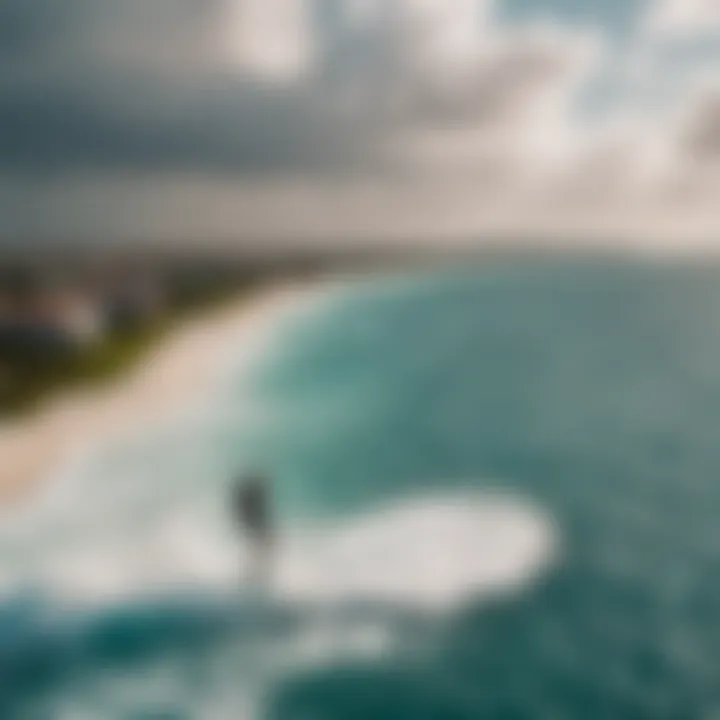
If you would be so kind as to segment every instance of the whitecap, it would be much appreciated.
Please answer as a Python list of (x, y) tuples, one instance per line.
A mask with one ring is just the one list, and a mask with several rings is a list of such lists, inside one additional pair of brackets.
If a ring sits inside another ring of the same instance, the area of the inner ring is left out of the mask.
[[(559, 551), (558, 529), (550, 516), (525, 499), (504, 494), (470, 493), (461, 495), (411, 498), (341, 522), (312, 527), (290, 527), (281, 533), (272, 591), (282, 601), (305, 603), (338, 603), (365, 601), (429, 611), (444, 611), (470, 600), (520, 592), (551, 566)], [(100, 537), (68, 547), (45, 547), (42, 557), (23, 557), (23, 572), (33, 586), (42, 588), (51, 599), (103, 604), (184, 590), (230, 591), (241, 586), (244, 564), (250, 561), (248, 550), (214, 508), (184, 507), (172, 510), (143, 532)]]
[(288, 596), (307, 601), (334, 602), (360, 599), (428, 610), (445, 610), (469, 600), (518, 592), (538, 578), (557, 556), (559, 545), (557, 528), (550, 518), (531, 503), (509, 495), (471, 494), (455, 497), (427, 497), (406, 501), (319, 533), (311, 539), (307, 538), (288, 553), (278, 574), (278, 590)]

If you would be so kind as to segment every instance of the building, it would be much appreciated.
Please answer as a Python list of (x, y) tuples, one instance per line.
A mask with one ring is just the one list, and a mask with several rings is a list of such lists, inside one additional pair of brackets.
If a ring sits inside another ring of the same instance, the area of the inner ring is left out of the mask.
[(70, 291), (40, 291), (30, 296), (18, 297), (7, 296), (0, 298), (0, 351), (49, 353), (72, 350), (93, 344), (103, 337), (106, 325), (101, 305), (93, 297)]
[(102, 305), (108, 328), (115, 331), (130, 331), (139, 329), (157, 320), (165, 312), (167, 305), (167, 300), (163, 285), (159, 280), (146, 277), (141, 279), (137, 278), (117, 284), (108, 288), (105, 292)]

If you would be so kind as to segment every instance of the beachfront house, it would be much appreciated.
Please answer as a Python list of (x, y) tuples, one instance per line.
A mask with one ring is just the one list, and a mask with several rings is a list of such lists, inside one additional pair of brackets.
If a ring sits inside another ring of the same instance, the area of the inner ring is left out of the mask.
[(124, 282), (106, 290), (103, 302), (105, 316), (108, 327), (114, 331), (132, 331), (143, 327), (158, 319), (166, 309), (167, 303), (163, 285), (158, 279), (144, 278)]
[(0, 298), (0, 353), (54, 353), (83, 348), (100, 340), (104, 336), (105, 325), (102, 307), (94, 298), (74, 292), (64, 291), (47, 291), (20, 297), (7, 296)]

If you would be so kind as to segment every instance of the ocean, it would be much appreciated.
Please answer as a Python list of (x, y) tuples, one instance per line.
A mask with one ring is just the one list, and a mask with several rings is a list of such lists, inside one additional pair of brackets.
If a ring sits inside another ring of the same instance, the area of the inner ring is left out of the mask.
[[(0, 521), (0, 718), (268, 720), (671, 719), (720, 717), (720, 268), (695, 264), (549, 258), (542, 260), (495, 260), (474, 266), (352, 282), (332, 289), (286, 322), (253, 367), (225, 374), (214, 397), (186, 414), (89, 453), (62, 471), (41, 497)], [(227, 502), (235, 476), (255, 469), (271, 474), (279, 524), (278, 559), (270, 592), (243, 582), (248, 553), (234, 526)]]

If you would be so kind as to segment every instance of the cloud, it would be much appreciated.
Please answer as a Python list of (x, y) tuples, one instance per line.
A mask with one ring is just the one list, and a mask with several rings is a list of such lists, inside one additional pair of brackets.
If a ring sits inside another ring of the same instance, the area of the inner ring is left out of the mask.
[(249, 173), (354, 170), (373, 163), (391, 163), (393, 148), (420, 131), (483, 134), (492, 142), (496, 129), (539, 121), (540, 111), (563, 99), (567, 80), (577, 75), (574, 65), (580, 66), (579, 43), (557, 33), (531, 31), (504, 36), (490, 25), (489, 3), (470, 0), (399, 0), (327, 3), (298, 0), (67, 0), (67, 10), (58, 21), (53, 0), (6, 0), (0, 19), (22, 36), (10, 52), (15, 60), (0, 69), (0, 168), (39, 172), (128, 169)]
[(260, 87), (231, 84), (192, 90), (189, 96), (180, 91), (118, 78), (89, 93), (5, 94), (0, 100), (0, 167), (21, 172), (73, 172), (91, 169), (108, 172), (126, 169), (239, 173), (294, 172), (331, 169), (363, 162), (359, 154), (363, 135), (372, 131), (360, 129), (352, 138), (347, 126), (339, 126), (315, 107), (311, 97), (282, 94)]
[[(707, 188), (717, 187), (711, 167), (720, 151), (720, 101), (711, 92), (683, 100), (681, 118), (665, 108), (642, 108), (651, 88), (667, 80), (659, 62), (662, 35), (712, 20), (716, 3), (687, 0), (657, 3), (628, 50), (595, 27), (563, 24), (548, 18), (516, 26), (496, 22), (497, 0), (64, 0), (61, 13), (57, 0), (4, 0), (0, 5), (0, 219), (5, 232), (74, 234), (183, 235), (316, 238), (451, 235), (528, 230), (656, 228), (669, 202), (681, 217), (693, 198), (708, 197)], [(581, 104), (593, 81), (610, 70), (632, 91), (594, 117)], [(707, 199), (698, 214), (709, 228), (713, 212)]]
[[(133, 169), (248, 173), (274, 171), (295, 172), (349, 164), (366, 132), (355, 123), (340, 122), (331, 112), (320, 88), (301, 81), (278, 83), (277, 58), (255, 56), (265, 19), (239, 13), (239, 0), (66, 0), (63, 14), (55, 13), (56, 0), (9, 0), (0, 6), (0, 33), (11, 33), (15, 41), (0, 49), (0, 118), (0, 169), (39, 172), (76, 172), (91, 168), (105, 172)], [(244, 37), (255, 37), (256, 45), (241, 52)], [(253, 33), (243, 33), (248, 22)]]
[(692, 159), (699, 163), (720, 163), (720, 88), (717, 88), (698, 99), (696, 106), (691, 114), (682, 139), (684, 150)]
[(312, 22), (305, 0), (228, 0), (225, 40), (230, 57), (237, 63), (237, 68), (260, 76), (266, 79), (285, 81), (301, 77), (310, 71), (315, 61), (315, 52)]
[(653, 35), (668, 38), (692, 34), (696, 35), (720, 31), (720, 0), (656, 0), (650, 7), (647, 18), (646, 30)]
[(61, 4), (53, 0), (4, 0), (0, 7), (0, 88), (18, 83), (28, 88), (90, 84), (109, 74), (141, 74), (158, 78), (172, 74), (196, 75), (205, 72), (209, 65), (218, 65), (217, 30), (224, 14), (225, 0), (121, 0), (65, 0)]

